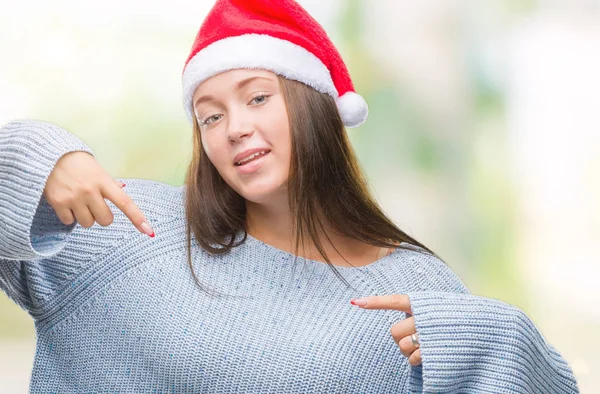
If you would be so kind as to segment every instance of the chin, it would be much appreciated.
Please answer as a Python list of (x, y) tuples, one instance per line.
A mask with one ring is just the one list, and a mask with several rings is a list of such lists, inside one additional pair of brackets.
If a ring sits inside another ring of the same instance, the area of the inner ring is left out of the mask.
[(273, 204), (277, 199), (286, 198), (287, 203), (287, 194), (285, 193), (286, 185), (269, 183), (270, 184), (258, 184), (246, 185), (237, 191), (246, 201), (258, 204)]

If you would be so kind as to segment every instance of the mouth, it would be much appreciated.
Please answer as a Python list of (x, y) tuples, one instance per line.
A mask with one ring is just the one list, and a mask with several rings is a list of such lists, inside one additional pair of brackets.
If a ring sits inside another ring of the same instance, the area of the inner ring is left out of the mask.
[(254, 161), (258, 160), (267, 155), (271, 152), (270, 150), (266, 150), (262, 152), (258, 152), (240, 161), (234, 163), (234, 166), (238, 167), (242, 167), (246, 166)]

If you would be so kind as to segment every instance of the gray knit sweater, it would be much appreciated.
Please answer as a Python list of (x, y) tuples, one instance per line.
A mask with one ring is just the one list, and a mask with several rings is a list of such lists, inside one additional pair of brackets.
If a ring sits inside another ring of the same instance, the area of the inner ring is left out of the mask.
[[(108, 203), (115, 216), (112, 226), (63, 225), (42, 195), (47, 179), (59, 157), (70, 151), (92, 151), (76, 136), (55, 125), (34, 121), (13, 121), (0, 130), (0, 288), (33, 317), (38, 339), (30, 389), (32, 393), (416, 393), (578, 393), (576, 382), (568, 365), (521, 310), (498, 300), (469, 294), (461, 280), (441, 261), (414, 250), (398, 250), (362, 268), (336, 268), (354, 288), (347, 288), (327, 264), (299, 258), (294, 266), (292, 255), (251, 237), (224, 256), (211, 256), (193, 241), (193, 266), (201, 282), (230, 296), (212, 296), (198, 290), (187, 263), (183, 188), (143, 179), (126, 179), (126, 191), (144, 213), (157, 233), (154, 239), (140, 233), (113, 203)], [(363, 310), (349, 304), (352, 297), (408, 293), (421, 343), (422, 365), (412, 368), (390, 335), (390, 327), (407, 316), (394, 310)]]

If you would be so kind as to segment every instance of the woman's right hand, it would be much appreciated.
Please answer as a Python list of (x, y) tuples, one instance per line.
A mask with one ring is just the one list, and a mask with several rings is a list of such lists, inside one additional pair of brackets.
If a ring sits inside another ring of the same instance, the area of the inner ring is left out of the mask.
[(113, 214), (104, 199), (108, 199), (125, 214), (139, 231), (153, 237), (155, 235), (144, 215), (132, 200), (122, 189), (123, 184), (113, 178), (99, 165), (94, 157), (87, 152), (77, 151), (67, 153), (58, 160), (47, 181), (43, 194), (49, 204), (55, 211), (62, 223), (69, 225), (76, 220), (83, 228), (89, 228), (96, 222), (103, 226), (109, 226), (114, 220)]

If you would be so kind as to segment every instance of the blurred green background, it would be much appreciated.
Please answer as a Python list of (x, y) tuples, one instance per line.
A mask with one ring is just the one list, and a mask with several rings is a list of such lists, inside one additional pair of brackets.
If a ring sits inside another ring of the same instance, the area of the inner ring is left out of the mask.
[[(522, 308), (571, 365), (584, 394), (600, 387), (600, 291), (597, 283), (600, 272), (600, 119), (598, 108), (600, 104), (600, 1), (489, 0), (485, 2), (446, 0), (416, 2), (405, 0), (300, 0), (305, 7), (322, 23), (346, 60), (357, 89), (370, 105), (370, 117), (362, 127), (348, 131), (374, 193), (387, 213), (402, 228), (439, 254), (475, 294), (501, 299)], [(0, 125), (17, 118), (41, 119), (61, 125), (84, 140), (95, 152), (99, 161), (114, 177), (151, 179), (181, 186), (191, 154), (191, 132), (181, 105), (180, 79), (182, 68), (200, 23), (213, 1), (123, 2), (108, 0), (96, 5), (68, 0), (47, 3), (41, 1), (1, 2), (0, 21)], [(36, 337), (30, 317), (0, 293), (0, 392), (27, 392)]]

